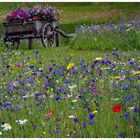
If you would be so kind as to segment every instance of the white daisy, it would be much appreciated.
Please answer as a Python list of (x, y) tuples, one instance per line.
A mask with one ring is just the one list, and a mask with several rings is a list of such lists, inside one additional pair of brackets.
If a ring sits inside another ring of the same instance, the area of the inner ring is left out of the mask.
[(9, 123), (5, 123), (4, 125), (0, 125), (3, 127), (3, 131), (7, 131), (12, 129), (12, 128)]
[(17, 123), (19, 123), (19, 125), (25, 125), (27, 121), (26, 119), (22, 120), (16, 120)]

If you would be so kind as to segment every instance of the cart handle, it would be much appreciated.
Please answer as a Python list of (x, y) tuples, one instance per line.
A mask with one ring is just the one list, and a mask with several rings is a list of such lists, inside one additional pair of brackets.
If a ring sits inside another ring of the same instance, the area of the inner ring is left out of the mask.
[(63, 37), (68, 38), (74, 37), (76, 35), (74, 34), (67, 34), (63, 31), (61, 29), (55, 28), (55, 30), (54, 28), (55, 32), (60, 33)]

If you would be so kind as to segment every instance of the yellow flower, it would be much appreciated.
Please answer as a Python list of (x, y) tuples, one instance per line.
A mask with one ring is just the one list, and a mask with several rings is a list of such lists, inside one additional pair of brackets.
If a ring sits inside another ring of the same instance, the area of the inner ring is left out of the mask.
[(45, 135), (48, 133), (44, 132), (42, 133)]
[(104, 83), (104, 79), (103, 81), (102, 79), (98, 82), (103, 83)]
[(137, 71), (132, 74), (132, 75), (136, 75), (140, 74), (140, 71)]
[(94, 59), (98, 60), (102, 60), (102, 58), (100, 57), (98, 57)]
[(36, 60), (31, 61), (34, 63), (36, 63)]
[(59, 80), (56, 80), (56, 83), (59, 83)]
[(99, 111), (95, 110), (91, 113), (95, 114)]
[(113, 76), (109, 78), (113, 79), (119, 79), (123, 77), (120, 76)]
[(106, 67), (105, 68), (101, 68), (101, 70), (108, 70), (110, 68)]
[(72, 69), (70, 68), (74, 67), (74, 63), (69, 63), (67, 67), (67, 70)]

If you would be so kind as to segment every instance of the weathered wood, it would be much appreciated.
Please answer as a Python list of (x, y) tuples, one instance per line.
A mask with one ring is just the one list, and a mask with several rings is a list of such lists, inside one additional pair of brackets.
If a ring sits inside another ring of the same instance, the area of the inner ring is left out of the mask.
[[(20, 21), (16, 21), (7, 23), (3, 23), (4, 27), (5, 37), (4, 35), (5, 41), (6, 44), (6, 40), (10, 40), (14, 41), (18, 39), (18, 40), (27, 39), (29, 40), (28, 44), (28, 48), (30, 49), (32, 48), (32, 44), (33, 38), (40, 38), (42, 39), (42, 43), (45, 47), (49, 47), (53, 46), (54, 43), (57, 48), (60, 44), (59, 35), (62, 34), (56, 31), (55, 32), (55, 28), (59, 28), (59, 23), (55, 21), (51, 23), (43, 20), (37, 20), (33, 21), (29, 21), (25, 23), (24, 23)], [(49, 25), (51, 27), (51, 31), (49, 31), (47, 32), (46, 30)]]
[(29, 38), (29, 40), (28, 44), (29, 42), (28, 47), (30, 49), (32, 49), (32, 43), (33, 39), (31, 38)]
[(55, 33), (55, 43), (56, 47), (59, 47), (60, 43), (60, 37), (59, 33)]

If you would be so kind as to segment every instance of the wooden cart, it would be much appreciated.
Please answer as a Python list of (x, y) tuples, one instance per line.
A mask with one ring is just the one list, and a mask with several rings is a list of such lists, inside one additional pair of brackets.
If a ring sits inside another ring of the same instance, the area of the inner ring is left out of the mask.
[(4, 27), (4, 35), (3, 40), (5, 44), (8, 49), (18, 49), (19, 45), (20, 45), (20, 41), (23, 39), (29, 39), (29, 49), (33, 48), (32, 47), (32, 39), (39, 38), (41, 38), (42, 43), (44, 47), (49, 47), (54, 46), (52, 45), (59, 46), (60, 44), (60, 40), (59, 35), (60, 33), (63, 37), (67, 37), (68, 38), (73, 36), (73, 34), (69, 34), (69, 35), (64, 33), (63, 31), (59, 29), (59, 23), (55, 21), (50, 23), (50, 22), (45, 21), (41, 20), (36, 20), (34, 21), (30, 21), (26, 22), (16, 21), (7, 23), (3, 23)]

